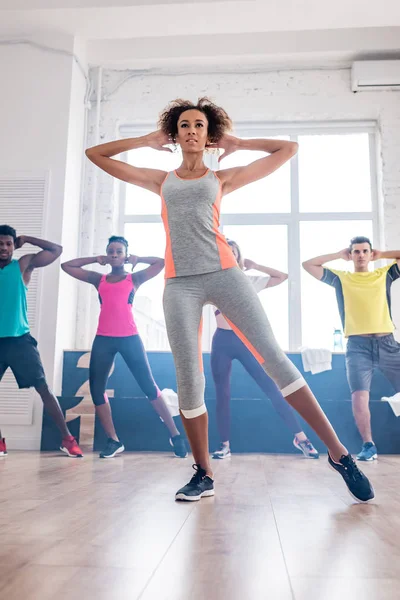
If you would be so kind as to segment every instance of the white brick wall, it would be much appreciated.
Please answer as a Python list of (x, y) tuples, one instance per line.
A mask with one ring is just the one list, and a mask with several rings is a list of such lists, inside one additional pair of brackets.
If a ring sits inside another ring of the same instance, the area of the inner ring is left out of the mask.
[[(378, 122), (381, 137), (378, 169), (384, 201), (383, 207), (386, 247), (400, 247), (400, 94), (395, 92), (365, 92), (354, 94), (350, 91), (350, 71), (346, 69), (336, 70), (319, 70), (240, 73), (137, 75), (128, 80), (113, 94), (107, 97), (129, 72), (103, 71), (103, 95), (107, 99), (101, 104), (100, 137), (102, 141), (108, 141), (118, 136), (118, 127), (122, 124), (155, 124), (159, 112), (171, 99), (182, 97), (194, 100), (199, 96), (208, 95), (224, 107), (235, 121), (245, 122), (258, 121), (278, 122), (282, 121), (295, 122), (361, 120), (374, 120)], [(112, 178), (101, 172), (88, 169), (85, 198), (90, 198), (93, 182), (93, 177), (97, 177), (97, 197), (95, 219), (94, 252), (102, 253), (108, 236), (115, 230), (117, 201), (116, 188)], [(80, 306), (77, 345), (83, 347), (88, 342), (82, 338), (83, 324), (87, 318), (88, 305), (82, 301)], [(95, 110), (91, 110), (88, 132), (88, 147), (93, 143)], [(92, 246), (90, 233), (84, 228), (82, 235), (82, 253)]]

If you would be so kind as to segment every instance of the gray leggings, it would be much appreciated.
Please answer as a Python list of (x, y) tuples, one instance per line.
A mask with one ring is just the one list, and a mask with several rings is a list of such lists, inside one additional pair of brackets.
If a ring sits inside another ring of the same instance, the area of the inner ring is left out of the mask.
[(280, 389), (283, 396), (288, 396), (305, 385), (305, 381), (297, 369), (277, 344), (267, 317), (255, 290), (248, 278), (238, 267), (205, 274), (172, 278), (167, 280), (163, 300), (167, 331), (176, 369), (179, 403), (182, 414), (187, 418), (194, 418), (206, 412), (204, 401), (204, 391), (205, 383), (202, 362), (201, 332), (202, 324), (202, 309), (204, 305), (211, 304), (217, 307), (229, 322), (233, 330), (249, 349)]

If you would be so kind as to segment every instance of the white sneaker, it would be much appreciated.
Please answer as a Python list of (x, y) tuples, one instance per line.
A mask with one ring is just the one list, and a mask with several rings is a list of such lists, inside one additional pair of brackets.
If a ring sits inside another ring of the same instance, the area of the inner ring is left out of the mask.
[(319, 459), (319, 454), (308, 438), (305, 440), (301, 441), (295, 436), (293, 443), (296, 449), (300, 450), (306, 458), (315, 459)]
[(231, 451), (229, 446), (222, 444), (221, 443), (220, 449), (216, 451), (212, 454), (212, 458), (215, 459), (223, 459), (227, 458), (231, 456)]

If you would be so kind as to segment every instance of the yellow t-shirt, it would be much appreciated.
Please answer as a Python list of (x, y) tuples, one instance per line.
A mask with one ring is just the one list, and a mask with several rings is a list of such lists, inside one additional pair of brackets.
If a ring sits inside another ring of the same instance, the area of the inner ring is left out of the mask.
[(355, 335), (393, 332), (394, 328), (391, 316), (390, 297), (391, 282), (400, 277), (400, 271), (396, 261), (394, 263), (370, 272), (348, 272), (324, 268), (323, 282), (335, 287), (338, 306), (344, 331), (346, 337)]

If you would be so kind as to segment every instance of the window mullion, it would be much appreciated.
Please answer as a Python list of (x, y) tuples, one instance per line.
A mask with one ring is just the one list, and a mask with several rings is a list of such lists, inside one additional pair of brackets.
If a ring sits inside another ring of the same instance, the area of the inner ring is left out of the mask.
[[(289, 351), (296, 351), (301, 345), (302, 336), (301, 325), (301, 283), (300, 250), (299, 207), (299, 167), (298, 154), (291, 161), (291, 212), (288, 230), (288, 261), (289, 283)], [(291, 136), (291, 141), (297, 141), (297, 136)]]

